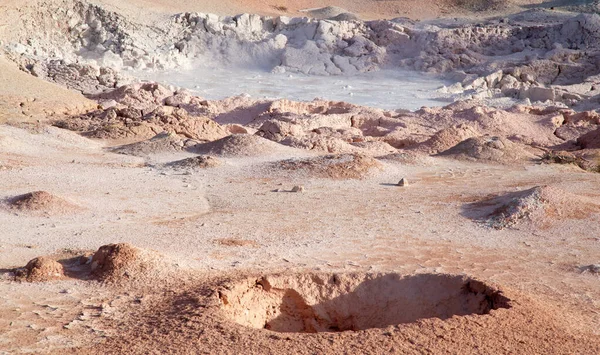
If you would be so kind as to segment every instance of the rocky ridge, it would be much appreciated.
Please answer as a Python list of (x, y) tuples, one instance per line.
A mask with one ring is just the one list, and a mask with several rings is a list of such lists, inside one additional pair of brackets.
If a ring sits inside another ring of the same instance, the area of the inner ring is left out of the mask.
[[(501, 18), (493, 18), (475, 23), (468, 20), (457, 21), (448, 19), (416, 22), (401, 18), (365, 22), (355, 19), (328, 19), (273, 17), (245, 14), (225, 17), (200, 13), (184, 13), (160, 20), (152, 25), (141, 24), (86, 1), (65, 0), (60, 4), (53, 2), (21, 9), (24, 18), (44, 19), (33, 31), (32, 24), (24, 20), (15, 20), (16, 32), (3, 47), (8, 56), (21, 64), (22, 69), (42, 78), (88, 93), (95, 93), (120, 86), (132, 80), (122, 69), (153, 70), (187, 67), (201, 62), (232, 66), (256, 67), (276, 72), (298, 72), (313, 75), (347, 75), (387, 68), (407, 68), (444, 75), (457, 83), (442, 90), (442, 94), (483, 98), (503, 97), (558, 102), (568, 105), (598, 100), (594, 91), (600, 69), (597, 64), (600, 51), (597, 45), (600, 34), (600, 17), (595, 14), (578, 14), (537, 9)], [(31, 33), (40, 33), (40, 27), (48, 34), (43, 37), (31, 37)]]

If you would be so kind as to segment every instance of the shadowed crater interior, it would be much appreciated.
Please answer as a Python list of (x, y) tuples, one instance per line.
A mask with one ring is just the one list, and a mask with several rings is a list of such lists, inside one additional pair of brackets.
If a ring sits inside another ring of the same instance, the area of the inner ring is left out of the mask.
[(420, 319), (431, 318), (446, 319), (455, 316), (484, 315), (498, 308), (510, 308), (510, 300), (499, 290), (480, 281), (464, 276), (440, 274), (424, 274), (404, 276), (397, 274), (308, 274), (276, 275), (246, 280), (223, 288), (219, 293), (225, 315), (240, 324), (255, 328), (264, 328), (279, 332), (300, 332), (309, 333), (365, 330), (371, 328), (383, 328), (391, 325), (414, 322)]

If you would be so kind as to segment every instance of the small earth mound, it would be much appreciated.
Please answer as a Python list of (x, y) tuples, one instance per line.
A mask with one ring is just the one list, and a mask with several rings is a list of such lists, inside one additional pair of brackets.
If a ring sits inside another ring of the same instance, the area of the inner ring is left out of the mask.
[(167, 98), (174, 94), (173, 92), (163, 85), (153, 82), (141, 82), (143, 83), (138, 83), (123, 85), (115, 89), (104, 92), (96, 95), (92, 95), (91, 98), (100, 101), (108, 101), (112, 100), (122, 105), (133, 108), (137, 110), (144, 110), (149, 111), (162, 103)]
[(200, 169), (213, 168), (218, 166), (222, 164), (220, 160), (214, 157), (206, 155), (199, 155), (201, 156), (192, 157), (180, 160), (175, 161), (165, 164), (166, 167), (172, 168), (178, 170), (195, 170)]
[(194, 113), (190, 113), (188, 109), (194, 112), (194, 107), (202, 107), (199, 98), (181, 94), (188, 99), (183, 103), (179, 102), (182, 98), (180, 94), (161, 99), (164, 94), (154, 97), (147, 91), (141, 90), (147, 93), (152, 101), (139, 101), (140, 107), (136, 103), (127, 101), (126, 106), (119, 105), (86, 113), (65, 119), (61, 119), (54, 121), (53, 125), (62, 128), (78, 132), (89, 138), (128, 140), (134, 139), (138, 140), (151, 138), (159, 132), (167, 132), (185, 138), (201, 141), (210, 141), (224, 137), (228, 134), (226, 129), (208, 117), (198, 116)]
[(600, 171), (600, 149), (585, 149), (577, 151), (576, 155), (581, 161), (580, 167), (587, 171), (599, 173)]
[(317, 177), (335, 179), (362, 179), (366, 177), (376, 169), (383, 169), (382, 165), (374, 158), (359, 154), (335, 154), (309, 158), (285, 160), (273, 163), (277, 168), (290, 171), (300, 171), (312, 176)]
[(586, 149), (596, 149), (600, 148), (600, 128), (583, 135), (577, 139), (577, 143), (583, 148)]
[(548, 164), (571, 164), (576, 165), (581, 167), (581, 159), (574, 154), (570, 152), (564, 151), (550, 151), (545, 153), (541, 158), (541, 162)]
[(234, 134), (212, 142), (210, 142), (196, 145), (194, 150), (198, 153), (228, 157), (245, 157), (271, 155), (286, 150), (287, 148), (279, 144), (256, 135), (242, 134)]
[(413, 151), (402, 151), (397, 153), (389, 154), (377, 157), (378, 159), (383, 160), (390, 162), (397, 163), (405, 165), (430, 166), (434, 164), (434, 158), (424, 154)]
[(565, 219), (581, 219), (588, 218), (590, 214), (600, 212), (600, 206), (591, 199), (581, 196), (569, 193), (557, 188), (548, 186), (537, 186), (527, 190), (514, 192), (487, 198), (485, 200), (467, 204), (464, 215), (496, 229), (501, 229), (513, 226), (526, 221), (530, 221), (542, 226), (547, 226)]
[(14, 197), (8, 200), (8, 205), (9, 209), (24, 212), (38, 213), (55, 214), (70, 212), (80, 209), (80, 207), (48, 192), (44, 191), (35, 191)]
[(91, 272), (94, 277), (104, 282), (115, 283), (121, 283), (134, 280), (155, 279), (159, 277), (164, 268), (158, 256), (151, 252), (143, 249), (138, 248), (126, 243), (120, 243), (105, 245), (99, 248), (93, 256), (91, 262)]
[(43, 282), (60, 279), (65, 277), (63, 265), (53, 259), (46, 257), (37, 257), (28, 262), (25, 268), (17, 269), (15, 273), (17, 280), (24, 280), (28, 282)]
[(600, 150), (586, 149), (574, 152), (562, 151), (548, 151), (541, 157), (540, 162), (547, 164), (575, 165), (584, 170), (592, 172), (600, 172)]
[(441, 274), (422, 274), (405, 276), (397, 274), (325, 274), (309, 273), (296, 275), (277, 275), (248, 280), (219, 291), (223, 314), (238, 323), (252, 328), (267, 329), (278, 332), (297, 332), (306, 333), (355, 331), (413, 322), (428, 318), (446, 319), (457, 316), (474, 315), (484, 315), (501, 308), (511, 308), (511, 300), (504, 296), (501, 290), (469, 277)]
[(288, 136), (279, 142), (283, 145), (293, 148), (329, 153), (341, 154), (344, 153), (351, 153), (359, 151), (361, 149), (356, 147), (344, 140), (339, 138), (311, 133), (300, 137), (292, 136)]
[(487, 222), (492, 228), (500, 229), (515, 225), (525, 219), (530, 218), (531, 214), (538, 210), (543, 208), (548, 202), (542, 195), (542, 187), (535, 187), (525, 191), (508, 194), (488, 201), (487, 203), (495, 203), (500, 205), (494, 209), (492, 213), (487, 216)]
[(398, 150), (387, 143), (382, 141), (365, 141), (352, 143), (350, 144), (355, 147), (360, 149), (360, 153), (367, 155), (374, 156), (387, 154), (391, 154), (397, 152)]
[(417, 149), (422, 151), (426, 151), (432, 154), (438, 153), (450, 149), (463, 141), (478, 135), (476, 130), (471, 126), (467, 124), (461, 124), (443, 129), (434, 134), (431, 138), (420, 144)]
[(147, 156), (153, 154), (168, 153), (179, 152), (187, 148), (192, 146), (195, 142), (187, 139), (183, 139), (175, 135), (167, 133), (161, 133), (151, 138), (151, 139), (112, 148), (113, 152), (126, 155), (141, 156)]
[(501, 163), (510, 163), (534, 158), (534, 156), (526, 151), (518, 144), (512, 142), (506, 138), (485, 136), (481, 137), (473, 137), (465, 140), (453, 147), (440, 153), (439, 156), (450, 157), (459, 160), (484, 161), (489, 161)]

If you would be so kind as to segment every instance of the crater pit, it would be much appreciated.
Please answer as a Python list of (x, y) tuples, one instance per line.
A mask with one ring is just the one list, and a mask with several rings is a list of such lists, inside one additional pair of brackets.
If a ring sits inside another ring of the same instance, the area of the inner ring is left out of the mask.
[(448, 319), (455, 316), (484, 315), (500, 308), (510, 308), (510, 301), (500, 290), (481, 281), (464, 276), (441, 274), (425, 274), (411, 275), (387, 274), (316, 274), (278, 275), (246, 280), (225, 288), (219, 292), (223, 311), (227, 317), (242, 325), (254, 328), (263, 328), (278, 332), (298, 332), (305, 333), (355, 331), (413, 322), (421, 319), (432, 318)]

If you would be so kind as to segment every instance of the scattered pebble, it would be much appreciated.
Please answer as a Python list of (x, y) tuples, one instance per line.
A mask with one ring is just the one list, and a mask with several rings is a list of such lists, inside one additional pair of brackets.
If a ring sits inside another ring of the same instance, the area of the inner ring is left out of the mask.
[(407, 179), (403, 177), (398, 183), (397, 186), (400, 186), (405, 187), (403, 186), (408, 186), (408, 181)]
[(581, 267), (581, 271), (585, 273), (587, 273), (600, 274), (600, 264), (593, 264), (589, 265)]
[(304, 186), (300, 185), (297, 185), (292, 188), (291, 192), (299, 192), (301, 193), (305, 191), (305, 190)]

